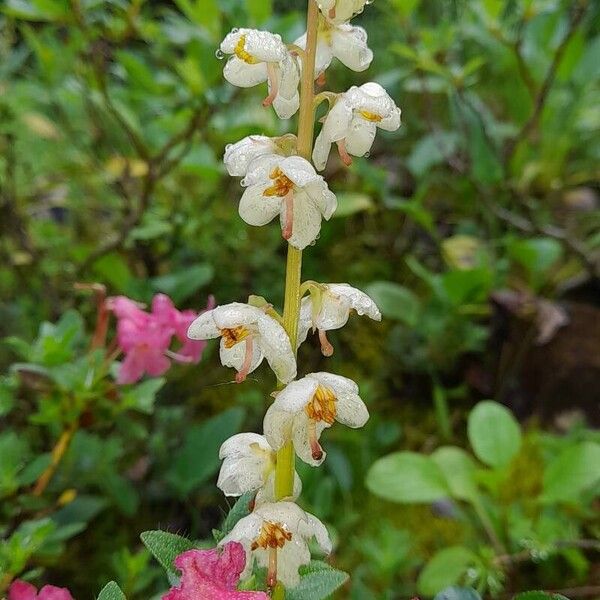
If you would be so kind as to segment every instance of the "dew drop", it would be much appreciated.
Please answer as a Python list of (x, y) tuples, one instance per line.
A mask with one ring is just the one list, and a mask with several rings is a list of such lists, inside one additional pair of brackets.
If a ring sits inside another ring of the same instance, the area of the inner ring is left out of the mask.
[(238, 33), (239, 32), (239, 28), (232, 28), (231, 33), (234, 34)]
[(215, 57), (220, 60), (222, 60), (225, 56), (225, 54), (219, 49), (218, 48), (215, 52)]
[(370, 156), (370, 152), (366, 152), (364, 155), (365, 158), (369, 158)]

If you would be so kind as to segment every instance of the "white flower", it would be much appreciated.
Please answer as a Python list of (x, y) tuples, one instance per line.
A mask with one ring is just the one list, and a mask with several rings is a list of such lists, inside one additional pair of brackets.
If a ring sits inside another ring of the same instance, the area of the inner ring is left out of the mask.
[(327, 530), (320, 520), (299, 508), (296, 504), (286, 501), (265, 504), (257, 508), (250, 514), (239, 521), (232, 530), (218, 545), (223, 545), (233, 541), (241, 543), (246, 551), (246, 566), (240, 577), (243, 579), (251, 574), (255, 559), (259, 566), (268, 568), (267, 581), (269, 587), (273, 587), (279, 580), (287, 589), (298, 585), (300, 578), (298, 571), (299, 567), (310, 562), (311, 557), (307, 542), (314, 537), (324, 553), (331, 553), (332, 546)]
[(337, 206), (337, 200), (322, 177), (318, 175), (312, 165), (306, 160), (298, 156), (293, 156), (285, 158), (277, 155), (270, 155), (256, 158), (251, 164), (248, 173), (242, 183), (247, 186), (239, 205), (239, 214), (246, 223), (256, 226), (265, 225), (279, 214), (283, 237), (294, 247), (301, 249), (314, 242), (320, 231), (322, 217), (329, 220)]
[(309, 374), (303, 378), (290, 383), (277, 395), (275, 400), (266, 413), (263, 426), (265, 435), (270, 445), (276, 450), (282, 447), (288, 440), (292, 439), (296, 453), (306, 463), (317, 466), (323, 462), (325, 454), (319, 443), (320, 436), (324, 429), (328, 428), (336, 421), (353, 428), (363, 427), (369, 417), (368, 410), (358, 394), (358, 386), (350, 379), (328, 373), (320, 372)]
[(357, 14), (363, 11), (366, 4), (370, 4), (372, 0), (318, 0), (319, 7), (326, 19), (334, 23), (343, 23), (348, 21)]
[[(354, 71), (360, 72), (366, 70), (370, 65), (373, 59), (373, 52), (367, 47), (367, 33), (363, 28), (345, 23), (337, 25), (325, 22), (321, 23), (318, 33), (315, 66), (315, 78), (323, 73), (329, 66), (335, 57), (347, 67)], [(295, 45), (305, 49), (306, 45), (306, 34), (296, 40)]]
[(322, 128), (316, 140), (313, 155), (313, 161), (318, 170), (324, 169), (326, 165), (332, 143), (337, 143), (340, 156), (345, 164), (349, 165), (352, 161), (350, 155), (363, 156), (370, 151), (375, 137), (377, 127), (389, 131), (395, 131), (400, 127), (401, 119), (401, 112), (392, 99), (379, 84), (371, 82), (358, 87), (354, 86), (340, 96), (325, 118)]
[(345, 283), (332, 284), (317, 284), (311, 294), (302, 298), (298, 332), (298, 344), (302, 343), (306, 339), (309, 330), (318, 331), (323, 356), (331, 356), (333, 352), (333, 347), (327, 338), (326, 331), (342, 328), (348, 320), (351, 311), (355, 310), (359, 315), (366, 315), (377, 321), (381, 321), (381, 313), (373, 300), (365, 293)]
[(284, 156), (289, 156), (296, 147), (296, 136), (292, 134), (288, 134), (280, 137), (272, 138), (261, 135), (254, 135), (248, 136), (237, 142), (226, 146), (223, 160), (227, 170), (231, 176), (244, 177), (246, 174), (250, 165), (254, 159), (271, 154), (278, 154)]
[(236, 379), (238, 383), (244, 380), (248, 374), (256, 369), (265, 358), (280, 381), (287, 383), (296, 376), (296, 363), (288, 335), (278, 321), (258, 308), (243, 303), (230, 303), (202, 313), (188, 328), (188, 338), (204, 340), (221, 337), (220, 356), (223, 365), (235, 368), (238, 372)]
[(300, 79), (300, 69), (296, 57), (291, 54), (279, 35), (264, 31), (243, 28), (231, 30), (220, 45), (221, 52), (231, 55), (224, 68), (224, 78), (232, 84), (241, 87), (251, 87), (267, 81), (269, 89), (269, 94), (262, 104), (265, 106), (273, 105), (278, 117), (288, 119), (298, 110), (299, 104), (298, 86)]
[[(223, 460), (218, 479), (217, 486), (228, 496), (240, 496), (246, 492), (257, 491), (255, 506), (275, 501), (274, 485), (276, 461), (276, 453), (269, 444), (264, 436), (253, 433), (240, 433), (231, 437), (222, 444), (219, 453), (219, 458)], [(301, 482), (296, 472), (292, 499), (296, 499), (301, 491)]]

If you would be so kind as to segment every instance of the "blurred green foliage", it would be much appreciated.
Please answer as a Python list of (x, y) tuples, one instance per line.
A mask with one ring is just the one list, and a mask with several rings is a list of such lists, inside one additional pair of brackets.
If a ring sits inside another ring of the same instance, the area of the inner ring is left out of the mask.
[[(336, 538), (335, 563), (353, 575), (340, 597), (389, 599), (431, 594), (451, 581), (436, 578), (440, 570), (461, 575), (475, 552), (479, 578), (491, 591), (593, 585), (590, 565), (599, 550), (590, 505), (595, 483), (586, 479), (592, 433), (578, 425), (565, 437), (518, 429), (521, 448), (498, 457), (488, 441), (470, 442), (476, 456), (490, 468), (477, 468), (476, 490), (497, 537), (524, 560), (502, 562), (462, 497), (443, 511), (434, 503), (440, 488), (466, 482), (441, 480), (433, 462), (436, 456), (471, 466), (470, 453), (443, 444), (466, 445), (462, 431), (468, 409), (483, 396), (510, 403), (515, 385), (532, 414), (536, 403), (523, 371), (529, 351), (569, 328), (563, 303), (581, 290), (598, 291), (600, 226), (598, 162), (600, 158), (600, 5), (587, 0), (378, 0), (357, 19), (367, 30), (375, 58), (371, 71), (358, 75), (334, 65), (327, 75), (327, 88), (338, 91), (374, 78), (385, 86), (403, 109), (403, 128), (378, 138), (369, 159), (357, 159), (349, 170), (332, 157), (326, 175), (341, 207), (304, 259), (304, 277), (319, 281), (347, 281), (372, 293), (386, 317), (381, 325), (355, 319), (333, 337), (337, 354), (326, 363), (311, 340), (300, 350), (306, 371), (325, 369), (356, 378), (373, 417), (361, 433), (333, 428), (326, 442), (328, 458), (323, 469), (302, 468), (304, 507), (326, 520)], [(87, 297), (74, 293), (74, 283), (100, 281), (114, 294), (123, 293), (147, 303), (157, 290), (171, 295), (179, 306), (204, 307), (211, 292), (221, 302), (244, 299), (252, 292), (280, 305), (283, 287), (284, 251), (277, 227), (249, 228), (237, 217), (238, 184), (226, 176), (220, 160), (225, 145), (251, 133), (282, 134), (293, 128), (260, 106), (260, 90), (237, 90), (223, 82), (215, 48), (230, 27), (253, 26), (279, 31), (289, 42), (302, 32), (303, 3), (289, 0), (176, 0), (172, 3), (137, 0), (5, 0), (0, 13), (0, 325), (0, 362), (7, 370), (0, 382), (0, 571), (69, 586), (77, 598), (90, 598), (112, 577), (129, 598), (148, 599), (166, 588), (166, 580), (138, 539), (138, 532), (159, 526), (207, 541), (228, 507), (214, 486), (217, 447), (228, 434), (241, 428), (258, 431), (271, 388), (265, 369), (243, 386), (232, 386), (212, 347), (198, 367), (176, 369), (165, 382), (149, 381), (123, 391), (115, 401), (109, 372), (97, 377), (100, 358), (85, 350), (96, 311)], [(401, 467), (428, 479), (430, 495), (420, 499), (402, 484), (406, 504), (392, 504), (371, 495), (362, 482), (380, 456), (401, 451)], [(68, 450), (42, 497), (30, 493), (62, 433), (77, 424)], [(498, 303), (508, 321), (526, 324), (517, 348), (497, 337)], [(557, 540), (581, 541), (580, 546), (554, 551)], [(103, 595), (118, 598), (118, 590), (110, 588)], [(591, 352), (574, 361), (595, 360)]]

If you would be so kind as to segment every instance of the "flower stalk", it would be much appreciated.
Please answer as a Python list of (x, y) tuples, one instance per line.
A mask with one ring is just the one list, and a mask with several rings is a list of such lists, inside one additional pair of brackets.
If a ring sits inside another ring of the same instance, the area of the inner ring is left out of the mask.
[[(319, 9), (315, 0), (308, 0), (307, 13), (307, 39), (305, 51), (301, 57), (303, 62), (302, 75), (300, 86), (300, 102), (297, 140), (297, 150), (299, 155), (307, 160), (311, 158), (313, 142), (315, 105), (314, 100), (314, 75), (319, 17)], [(300, 310), (301, 286), (302, 251), (288, 243), (283, 316), (284, 327), (289, 336), (292, 347), (296, 352)], [(277, 462), (275, 478), (275, 489), (276, 499), (280, 500), (293, 495), (295, 456), (293, 443), (290, 439), (277, 453)]]

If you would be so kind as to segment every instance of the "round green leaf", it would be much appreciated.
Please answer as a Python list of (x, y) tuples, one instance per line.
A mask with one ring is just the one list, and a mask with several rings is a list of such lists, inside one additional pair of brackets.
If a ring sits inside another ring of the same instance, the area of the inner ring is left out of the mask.
[(600, 480), (600, 444), (589, 442), (584, 442), (567, 448), (549, 463), (545, 471), (543, 481), (543, 499), (548, 502), (564, 501), (577, 499), (579, 494)]
[(451, 586), (438, 593), (434, 598), (434, 600), (481, 600), (481, 597), (477, 591), (471, 588), (468, 588), (456, 586)]
[(477, 498), (478, 492), (475, 480), (475, 472), (476, 468), (473, 459), (461, 448), (448, 446), (438, 448), (430, 457), (437, 464), (444, 475), (452, 497), (461, 500), (472, 501)]
[(420, 594), (431, 596), (458, 582), (467, 570), (476, 560), (474, 553), (464, 546), (452, 546), (442, 550), (433, 556), (433, 557), (421, 572), (417, 582), (417, 588)]
[(419, 313), (419, 300), (410, 290), (398, 284), (386, 281), (377, 281), (372, 283), (367, 287), (366, 291), (374, 300), (380, 309), (385, 318), (397, 319), (409, 326), (414, 326), (417, 321)]
[(391, 454), (376, 461), (369, 470), (366, 481), (366, 485), (372, 493), (385, 499), (400, 503), (426, 503), (436, 501), (448, 497), (450, 493), (443, 474), (437, 464), (428, 457), (413, 452), (400, 452)]
[(519, 451), (521, 444), (521, 435), (520, 426), (510, 411), (502, 405), (492, 401), (482, 401), (470, 413), (468, 421), (468, 434), (469, 440), (477, 457), (486, 464), (494, 468), (506, 466)]

